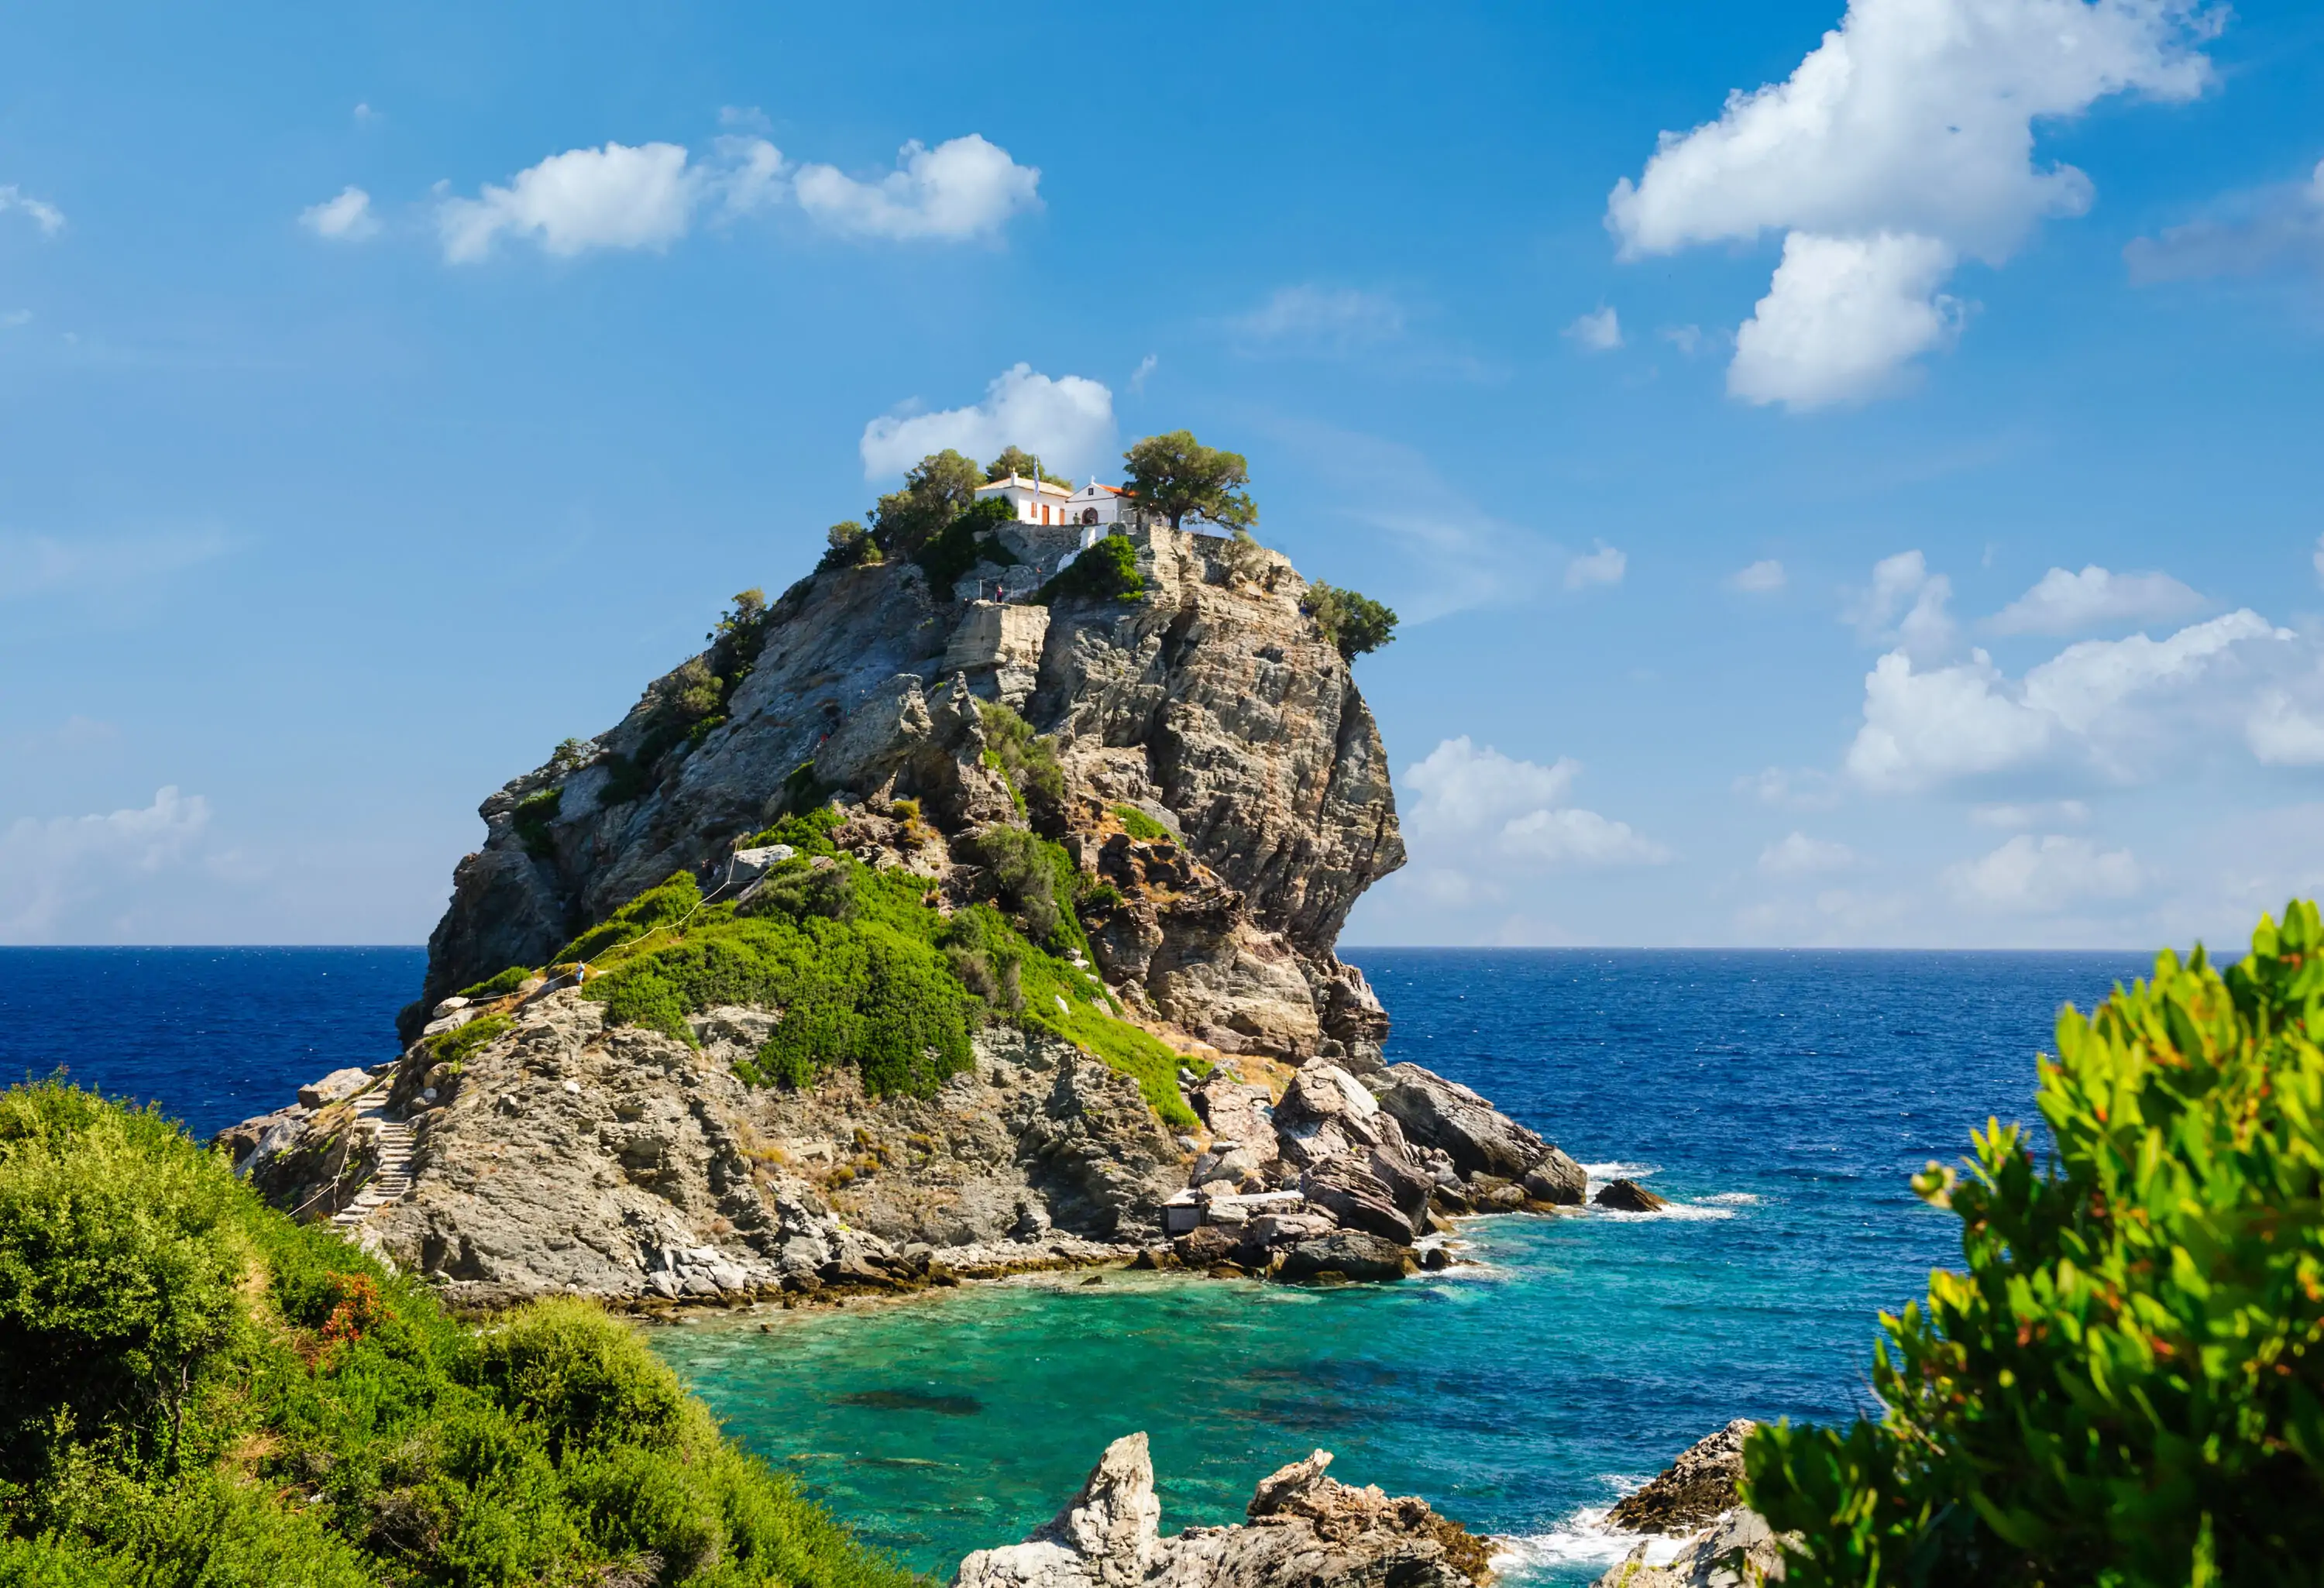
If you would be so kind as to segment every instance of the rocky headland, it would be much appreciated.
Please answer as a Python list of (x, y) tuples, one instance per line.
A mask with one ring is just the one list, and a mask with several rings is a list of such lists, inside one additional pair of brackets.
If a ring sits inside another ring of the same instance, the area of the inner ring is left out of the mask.
[[(1449, 1221), (1474, 1212), (1577, 1209), (1586, 1188), (1579, 1164), (1463, 1086), (1381, 1055), (1388, 1017), (1333, 944), (1355, 899), (1404, 859), (1382, 743), (1348, 667), (1288, 562), (1255, 544), (1148, 523), (1118, 548), (1134, 588), (1083, 588), (1052, 573), (1041, 603), (975, 601), (982, 577), (942, 586), (924, 558), (825, 568), (771, 604), (740, 596), (704, 651), (651, 685), (620, 725), (513, 780), (484, 802), (484, 845), (461, 861), (398, 1061), (319, 1079), (293, 1104), (223, 1133), (241, 1168), (279, 1206), (340, 1223), (360, 1243), (479, 1308), (561, 1292), (648, 1306), (913, 1288), (1101, 1260), (1292, 1279), (1388, 1279), (1444, 1261)], [(979, 543), (979, 568), (1064, 563), (1038, 534), (1005, 526)]]

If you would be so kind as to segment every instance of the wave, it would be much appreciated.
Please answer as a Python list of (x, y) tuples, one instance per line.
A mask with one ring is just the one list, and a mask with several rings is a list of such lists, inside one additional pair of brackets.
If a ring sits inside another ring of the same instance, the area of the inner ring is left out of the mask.
[[(1606, 1525), (1609, 1506), (1577, 1510), (1546, 1533), (1493, 1537), (1490, 1567), (1505, 1580), (1519, 1583), (1555, 1567), (1580, 1565), (1611, 1566), (1625, 1559), (1643, 1537), (1647, 1541), (1646, 1562), (1655, 1565), (1666, 1565), (1682, 1548), (1685, 1540), (1637, 1534)], [(1637, 1479), (1609, 1480), (1626, 1491), (1637, 1487)]]
[(1699, 1199), (1704, 1204), (1722, 1205), (1758, 1205), (1764, 1199), (1757, 1194), (1738, 1192), (1729, 1192), (1712, 1196)]
[(1581, 1165), (1586, 1175), (1591, 1182), (1603, 1182), (1618, 1178), (1642, 1179), (1658, 1172), (1658, 1166), (1615, 1161)]
[(1650, 1212), (1631, 1212), (1593, 1205), (1590, 1210), (1591, 1217), (1632, 1222), (1667, 1221), (1692, 1222), (1729, 1220), (1736, 1216), (1736, 1208), (1727, 1205), (1711, 1205), (1707, 1198), (1705, 1202), (1691, 1203), (1673, 1201), (1661, 1209)]

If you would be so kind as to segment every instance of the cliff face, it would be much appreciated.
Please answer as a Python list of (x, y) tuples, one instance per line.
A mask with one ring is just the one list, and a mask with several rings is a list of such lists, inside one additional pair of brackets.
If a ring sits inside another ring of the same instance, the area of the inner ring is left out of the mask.
[[(670, 702), (706, 674), (699, 662), (657, 681), (620, 725), (576, 753), (514, 780), (484, 802), (487, 843), (457, 866), (452, 904), (431, 937), (429, 977), (405, 1035), (446, 995), (512, 965), (540, 966), (576, 934), (678, 869), (716, 874), (738, 841), (798, 799), (803, 786), (857, 800), (918, 797), (938, 831), (958, 836), (1015, 814), (964, 685), (1010, 701), (1056, 747), (1063, 798), (1033, 814), (1085, 869), (1115, 883), (1120, 903), (1085, 919), (1105, 979), (1130, 1006), (1223, 1049), (1293, 1057), (1378, 1044), (1387, 1023), (1360, 975), (1332, 952), (1338, 930), (1359, 895), (1404, 861), (1382, 743), (1346, 663), (1299, 606), (1306, 585), (1277, 553), (1158, 527), (1134, 535), (1148, 590), (1136, 601), (1061, 599), (1047, 608), (996, 608), (932, 592), (920, 568), (906, 564), (821, 572), (786, 593), (754, 635), (756, 660), (722, 704), (672, 744)], [(889, 847), (876, 817), (853, 835), (865, 859), (927, 866), (919, 854)]]

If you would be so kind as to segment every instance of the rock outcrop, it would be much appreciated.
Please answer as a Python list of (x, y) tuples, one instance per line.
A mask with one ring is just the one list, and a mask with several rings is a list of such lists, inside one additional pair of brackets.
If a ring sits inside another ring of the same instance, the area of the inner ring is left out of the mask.
[[(405, 1039), (445, 996), (512, 965), (540, 966), (579, 931), (678, 869), (717, 874), (736, 844), (797, 797), (801, 774), (845, 799), (910, 795), (949, 838), (1014, 816), (1009, 788), (990, 769), (970, 690), (1012, 700), (1054, 746), (1064, 780), (1055, 810), (1037, 814), (1085, 871), (1114, 882), (1120, 902), (1088, 926), (1101, 970), (1126, 1002), (1225, 1051), (1289, 1057), (1378, 1048), (1387, 1020), (1360, 974), (1332, 952), (1341, 924), (1362, 891), (1404, 860), (1381, 739), (1344, 660), (1300, 605), (1306, 585), (1277, 553), (1156, 526), (1133, 532), (1148, 592), (1133, 602), (1064, 599), (1042, 610), (956, 600), (908, 562), (820, 572), (790, 589), (752, 631), (753, 654), (722, 658), (716, 648), (654, 683), (621, 725), (507, 785), (483, 803), (486, 843), (456, 868), (453, 900), (433, 934), (423, 997), (405, 1014)], [(1145, 813), (1167, 836), (1138, 836), (1123, 825), (1122, 808)]]
[(958, 1588), (1473, 1588), (1490, 1581), (1486, 1544), (1416, 1498), (1387, 1496), (1376, 1487), (1352, 1488), (1325, 1475), (1333, 1456), (1323, 1450), (1261, 1481), (1240, 1526), (1189, 1528), (1167, 1539), (1158, 1534), (1159, 1513), (1146, 1435), (1137, 1432), (1111, 1444), (1074, 1500), (1021, 1544), (977, 1552), (964, 1559), (954, 1581)]
[(1684, 1539), (1674, 1554), (1656, 1565), (1649, 1558), (1659, 1554), (1650, 1538), (1635, 1546), (1627, 1559), (1600, 1577), (1593, 1588), (1750, 1588), (1784, 1579), (1784, 1547), (1765, 1519), (1741, 1504), (1739, 1487), (1743, 1476), (1742, 1445), (1756, 1425), (1751, 1419), (1736, 1419), (1683, 1452), (1665, 1471), (1616, 1505), (1606, 1519), (1615, 1528)]

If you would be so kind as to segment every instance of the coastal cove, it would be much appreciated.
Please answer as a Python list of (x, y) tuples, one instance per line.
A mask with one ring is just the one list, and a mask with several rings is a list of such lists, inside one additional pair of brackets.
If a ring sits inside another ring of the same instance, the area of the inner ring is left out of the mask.
[[(741, 1438), (908, 1564), (943, 1573), (969, 1548), (1012, 1540), (1055, 1510), (1111, 1437), (1141, 1426), (1152, 1436), (1167, 1528), (1232, 1519), (1258, 1477), (1321, 1445), (1346, 1481), (1420, 1494), (1472, 1528), (1526, 1539), (1502, 1561), (1512, 1583), (1586, 1583), (1619, 1551), (1573, 1524), (1729, 1416), (1837, 1417), (1858, 1408), (1876, 1311), (1913, 1296), (1929, 1267), (1957, 1262), (1950, 1225), (1913, 1201), (1904, 1180), (1929, 1158), (1958, 1159), (1973, 1124), (2028, 1114), (2034, 1066), (2060, 1002), (2088, 1004), (2146, 965), (2132, 956), (1409, 950), (1351, 950), (1396, 1021), (1387, 1050), (1472, 1085), (1604, 1174), (1632, 1173), (1677, 1205), (1664, 1215), (1489, 1218), (1463, 1226), (1474, 1266), (1390, 1287), (1316, 1290), (1120, 1274), (976, 1288), (895, 1305), (707, 1320), (649, 1334)], [(5, 1060), (13, 1074), (44, 1073), (59, 1061), (106, 1092), (154, 1098), (196, 1127), (234, 1114), (257, 1067), (299, 1076), (379, 1057), (410, 974), (382, 974), (395, 950), (8, 951)]]

